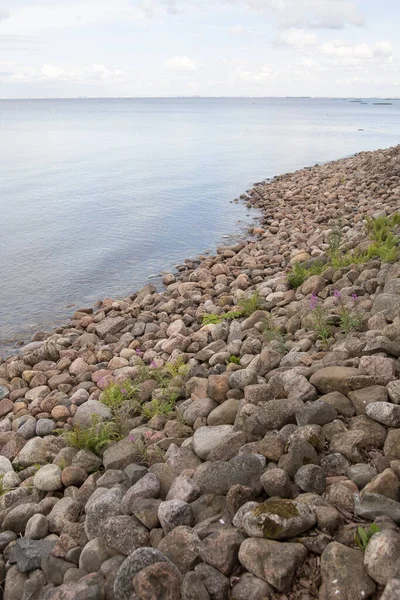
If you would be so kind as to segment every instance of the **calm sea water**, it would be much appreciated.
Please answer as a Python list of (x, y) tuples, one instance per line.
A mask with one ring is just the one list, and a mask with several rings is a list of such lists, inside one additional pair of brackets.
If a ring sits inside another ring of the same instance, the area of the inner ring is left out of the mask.
[(148, 281), (148, 277), (218, 244), (225, 234), (238, 232), (252, 217), (244, 206), (229, 203), (255, 181), (305, 166), (350, 155), (355, 152), (388, 147), (397, 143), (400, 124), (400, 100), (382, 107), (367, 99), (365, 105), (344, 100), (306, 99), (193, 99), (0, 100), (0, 349), (12, 338), (28, 338), (36, 330), (49, 327), (73, 311), (68, 305), (87, 305), (106, 296), (124, 296)]

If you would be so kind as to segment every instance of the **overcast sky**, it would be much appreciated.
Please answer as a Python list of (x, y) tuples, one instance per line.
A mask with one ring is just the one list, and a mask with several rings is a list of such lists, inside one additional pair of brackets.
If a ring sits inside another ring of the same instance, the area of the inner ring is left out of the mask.
[(43, 97), (192, 96), (377, 96), (381, 97), (400, 96), (400, 0), (0, 0), (0, 98)]

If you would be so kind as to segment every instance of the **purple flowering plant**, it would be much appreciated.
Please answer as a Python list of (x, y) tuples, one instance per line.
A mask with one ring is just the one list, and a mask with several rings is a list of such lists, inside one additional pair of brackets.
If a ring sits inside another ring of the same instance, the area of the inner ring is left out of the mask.
[(312, 293), (309, 304), (311, 309), (313, 312), (314, 329), (318, 337), (321, 341), (324, 347), (327, 348), (329, 347), (329, 341), (331, 337), (332, 333), (332, 329), (328, 323), (328, 317), (326, 313), (325, 309), (322, 304), (319, 303), (319, 299), (315, 293)]
[(352, 331), (358, 331), (362, 329), (363, 323), (362, 315), (357, 308), (357, 303), (358, 297), (356, 293), (352, 293), (351, 297), (352, 301), (352, 305), (346, 304), (339, 290), (334, 290), (333, 294), (339, 301), (339, 309), (338, 311), (340, 319), (339, 325), (342, 332), (346, 334)]

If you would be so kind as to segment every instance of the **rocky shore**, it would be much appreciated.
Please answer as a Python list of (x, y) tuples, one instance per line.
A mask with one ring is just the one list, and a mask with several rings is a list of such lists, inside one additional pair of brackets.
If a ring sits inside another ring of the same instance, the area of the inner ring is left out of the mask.
[(220, 248), (216, 255), (186, 261), (178, 273), (165, 275), (163, 293), (150, 284), (124, 300), (105, 299), (96, 309), (82, 308), (73, 315), (70, 323), (46, 336), (39, 334), (16, 355), (0, 362), (0, 574), (5, 600), (329, 600), (400, 599), (400, 263), (398, 254), (400, 197), (400, 146), (286, 174), (254, 186), (244, 200), (262, 211), (261, 222), (247, 242)]

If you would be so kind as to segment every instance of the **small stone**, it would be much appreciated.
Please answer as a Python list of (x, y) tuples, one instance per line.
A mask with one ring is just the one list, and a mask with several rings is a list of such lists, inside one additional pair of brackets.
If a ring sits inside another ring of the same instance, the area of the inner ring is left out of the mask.
[(155, 563), (143, 568), (133, 579), (133, 588), (140, 599), (147, 600), (177, 600), (180, 596), (180, 587), (182, 578), (178, 570), (170, 564), (165, 562)]
[(181, 475), (175, 478), (170, 488), (166, 497), (166, 500), (178, 499), (188, 503), (192, 502), (198, 498), (201, 494), (200, 488), (196, 482), (192, 479), (185, 475)]
[(265, 470), (260, 479), (262, 485), (268, 496), (272, 497), (276, 496), (282, 498), (292, 498), (292, 488), (290, 478), (285, 470), (277, 468)]
[(200, 556), (206, 563), (212, 566), (228, 577), (236, 567), (238, 563), (238, 554), (239, 548), (244, 539), (244, 535), (232, 528), (227, 528), (216, 531), (205, 538), (202, 543), (200, 549)]
[(80, 406), (79, 406), (74, 416), (74, 425), (76, 425), (83, 428), (87, 428), (93, 425), (95, 421), (101, 422), (109, 420), (112, 418), (111, 410), (104, 404), (98, 401), (94, 400), (89, 400)]
[(177, 567), (183, 575), (194, 569), (196, 565), (201, 561), (200, 551), (201, 541), (197, 534), (189, 527), (185, 526), (178, 526), (165, 536), (158, 545), (158, 549)]
[(29, 538), (34, 540), (38, 540), (42, 539), (47, 535), (48, 531), (48, 523), (47, 519), (44, 515), (40, 514), (36, 514), (31, 517), (27, 523), (25, 531), (25, 538)]
[(36, 435), (42, 437), (49, 435), (53, 432), (56, 427), (56, 425), (52, 419), (42, 418), (43, 419), (38, 419), (36, 423)]
[(204, 463), (197, 468), (194, 475), (194, 479), (199, 486), (203, 494), (212, 493), (226, 495), (230, 488), (235, 485), (244, 485), (258, 491), (261, 491), (260, 477), (265, 469), (265, 458), (260, 455), (240, 455), (226, 462), (220, 461)]
[(152, 473), (147, 473), (125, 493), (121, 506), (122, 512), (126, 514), (131, 514), (132, 508), (135, 501), (140, 498), (155, 498), (159, 495), (160, 487), (160, 483), (157, 477)]
[(87, 472), (81, 468), (77, 466), (72, 465), (66, 467), (62, 470), (61, 477), (62, 484), (66, 487), (73, 486), (80, 487), (88, 477)]
[(273, 594), (273, 590), (268, 583), (257, 577), (256, 577), (249, 573), (246, 573), (241, 576), (239, 581), (233, 587), (231, 595), (232, 600), (265, 600)]
[(310, 424), (324, 425), (336, 419), (337, 413), (334, 407), (330, 404), (319, 400), (313, 402), (303, 406), (296, 413), (296, 417), (297, 425), (300, 427)]
[(366, 493), (364, 490), (362, 497), (356, 501), (354, 511), (357, 516), (372, 521), (381, 516), (385, 516), (389, 517), (398, 524), (400, 524), (400, 503), (380, 494), (370, 493)]
[(178, 526), (181, 525), (191, 526), (193, 522), (193, 514), (190, 505), (181, 500), (170, 500), (161, 503), (158, 510), (158, 515), (160, 523), (165, 532), (168, 533)]
[(385, 402), (375, 402), (368, 405), (365, 410), (368, 417), (380, 423), (389, 427), (400, 427), (400, 405), (396, 405), (391, 403)]
[(235, 428), (231, 425), (221, 425), (214, 427), (201, 427), (196, 430), (193, 437), (193, 450), (201, 459), (206, 460), (208, 455), (219, 446), (223, 443), (225, 438), (229, 438), (235, 432)]
[(246, 386), (252, 385), (257, 383), (257, 373), (254, 371), (245, 369), (241, 369), (232, 373), (229, 378), (229, 383), (231, 388), (236, 389), (244, 390)]
[(114, 583), (114, 591), (115, 597), (119, 600), (129, 600), (133, 591), (133, 578), (141, 571), (150, 565), (157, 563), (164, 562), (171, 564), (165, 556), (158, 550), (151, 548), (141, 548), (131, 553), (124, 561), (119, 568)]
[(120, 552), (121, 554), (128, 555), (139, 547), (149, 545), (149, 534), (147, 528), (142, 525), (135, 517), (124, 515), (111, 516), (101, 523), (100, 528), (100, 539), (104, 541), (110, 549)]
[(377, 471), (372, 465), (361, 463), (350, 466), (346, 471), (346, 475), (354, 482), (360, 490), (368, 483), (377, 475)]

